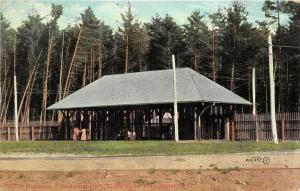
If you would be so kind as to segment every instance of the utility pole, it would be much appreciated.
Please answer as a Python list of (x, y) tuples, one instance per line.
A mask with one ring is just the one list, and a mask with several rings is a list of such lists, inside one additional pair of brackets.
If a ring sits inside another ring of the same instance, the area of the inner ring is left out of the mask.
[(175, 57), (176, 56), (172, 55), (172, 59), (173, 71), (173, 82), (174, 98), (174, 117), (175, 133), (175, 141), (177, 142), (179, 141), (178, 124), (178, 118), (177, 101), (177, 95), (176, 78), (176, 72), (175, 61)]
[(275, 90), (274, 79), (273, 62), (273, 56), (272, 43), (272, 39), (271, 34), (269, 34), (268, 39), (269, 60), (269, 66), (270, 84), (270, 97), (271, 115), (271, 123), (273, 139), (275, 144), (278, 144), (277, 129), (276, 125), (275, 110)]
[(255, 82), (256, 84), (255, 75), (255, 67), (253, 67), (252, 70), (252, 100), (253, 104), (252, 102), (253, 105), (252, 110), (253, 108), (252, 112), (255, 117), (256, 113), (256, 86)]
[(253, 105), (252, 110), (253, 108), (252, 113), (254, 117), (255, 121), (256, 139), (256, 142), (260, 141), (259, 140), (258, 129), (258, 125), (256, 119), (256, 76), (255, 67), (253, 67), (252, 70), (252, 103), (253, 101), (252, 105), (253, 103), (252, 107)]
[(17, 100), (17, 89), (16, 68), (16, 42), (15, 40), (14, 47), (14, 115), (15, 121), (14, 119), (15, 125), (15, 133), (16, 141), (19, 141), (19, 137), (18, 122), (18, 117)]

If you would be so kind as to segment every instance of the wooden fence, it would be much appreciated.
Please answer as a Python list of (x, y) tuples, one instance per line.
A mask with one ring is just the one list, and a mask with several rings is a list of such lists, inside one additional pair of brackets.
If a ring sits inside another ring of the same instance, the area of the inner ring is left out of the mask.
[[(47, 140), (56, 139), (57, 134), (58, 124), (56, 121), (46, 121), (44, 125), (40, 125), (40, 121), (31, 121), (26, 125), (25, 126), (20, 123), (18, 124), (19, 128), (19, 132), (20, 140)], [(15, 128), (13, 120), (8, 122), (4, 124), (1, 124), (0, 129), (0, 139), (1, 141), (6, 140), (15, 140)]]
[[(251, 114), (235, 114), (234, 118), (235, 124), (235, 140), (244, 141), (255, 141), (257, 137), (259, 141), (273, 141), (271, 125), (271, 118), (270, 114), (257, 114), (255, 117)], [(278, 137), (281, 141), (300, 141), (300, 113), (277, 113), (276, 116), (277, 131)]]
[[(259, 141), (273, 141), (271, 126), (271, 121), (270, 114), (257, 114), (255, 117), (251, 114), (234, 114), (234, 140), (241, 141), (255, 141), (257, 137)], [(20, 137), (21, 140), (52, 140), (65, 138), (59, 136), (64, 132), (59, 132), (64, 129), (59, 127), (57, 121), (48, 121), (43, 125), (41, 126), (39, 121), (32, 121), (27, 125), (19, 128)], [(277, 113), (276, 116), (277, 130), (278, 138), (282, 141), (300, 141), (300, 113)], [(8, 122), (0, 126), (0, 141), (7, 140), (15, 140), (15, 133), (14, 122)], [(22, 125), (19, 123), (19, 127)]]

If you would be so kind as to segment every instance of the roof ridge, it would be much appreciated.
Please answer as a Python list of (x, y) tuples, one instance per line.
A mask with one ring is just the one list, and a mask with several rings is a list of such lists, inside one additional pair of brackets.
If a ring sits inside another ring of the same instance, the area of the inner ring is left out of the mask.
[[(112, 74), (106, 75), (104, 75), (100, 78), (105, 77), (111, 76), (126, 75), (130, 75), (142, 73), (156, 72), (160, 72), (173, 70), (172, 67), (171, 69), (166, 69), (156, 70), (140, 71), (136, 72), (122, 73)], [(188, 67), (185, 67), (181, 68), (176, 68), (176, 70), (189, 69), (191, 68)]]
[[(188, 73), (189, 72), (191, 78), (192, 78), (194, 89), (195, 87), (196, 91), (198, 94), (201, 100), (203, 100), (203, 98), (204, 96), (199, 92), (194, 79), (192, 75), (193, 75), (191, 72), (191, 70), (194, 72), (192, 69), (188, 68), (187, 69)], [(199, 75), (202, 75), (198, 73), (196, 73)]]

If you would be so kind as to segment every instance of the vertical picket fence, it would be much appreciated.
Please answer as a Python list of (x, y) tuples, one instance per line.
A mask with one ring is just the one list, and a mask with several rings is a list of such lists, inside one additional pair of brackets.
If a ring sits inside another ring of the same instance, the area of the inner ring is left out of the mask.
[[(244, 141), (255, 141), (258, 134), (258, 140), (263, 141), (273, 141), (271, 126), (271, 117), (269, 113), (263, 114), (257, 114), (255, 117), (251, 114), (235, 114), (234, 118), (235, 124), (235, 140)], [(277, 113), (276, 116), (277, 131), (278, 137), (281, 141), (300, 141), (300, 112), (296, 113)], [(256, 134), (256, 127), (258, 132)]]

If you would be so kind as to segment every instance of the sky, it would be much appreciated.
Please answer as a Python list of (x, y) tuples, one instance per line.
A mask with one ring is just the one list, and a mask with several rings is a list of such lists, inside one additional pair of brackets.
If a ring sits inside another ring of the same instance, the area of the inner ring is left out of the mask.
[[(63, 5), (63, 14), (58, 21), (58, 24), (61, 29), (65, 28), (69, 24), (79, 23), (80, 14), (89, 6), (93, 9), (97, 18), (102, 20), (107, 24), (111, 26), (115, 29), (120, 25), (121, 18), (120, 14), (125, 13), (128, 8), (128, 1), (123, 0), (119, 1), (105, 0), (107, 1), (99, 0), (78, 0), (76, 1), (68, 0), (1, 0), (1, 11), (6, 18), (11, 23), (11, 27), (16, 29), (17, 27), (21, 26), (23, 20), (27, 18), (29, 12), (33, 7), (44, 18), (45, 23), (49, 17), (52, 3)], [(153, 0), (131, 1), (130, 2), (134, 14), (138, 19), (139, 21), (146, 22), (151, 21), (151, 18), (157, 14), (163, 16), (167, 14), (173, 17), (178, 24), (181, 25), (185, 23), (187, 18), (193, 10), (198, 10), (208, 18), (208, 15), (215, 12), (220, 8), (228, 7), (233, 2), (230, 0), (219, 0), (215, 1), (205, 0), (192, 1), (186, 0), (160, 0), (162, 1)], [(264, 13), (261, 9), (264, 0), (243, 0), (241, 1), (245, 6), (248, 13), (248, 21), (255, 23), (256, 20), (260, 21), (265, 19)], [(288, 16), (283, 16), (281, 22), (285, 24), (288, 20)]]

